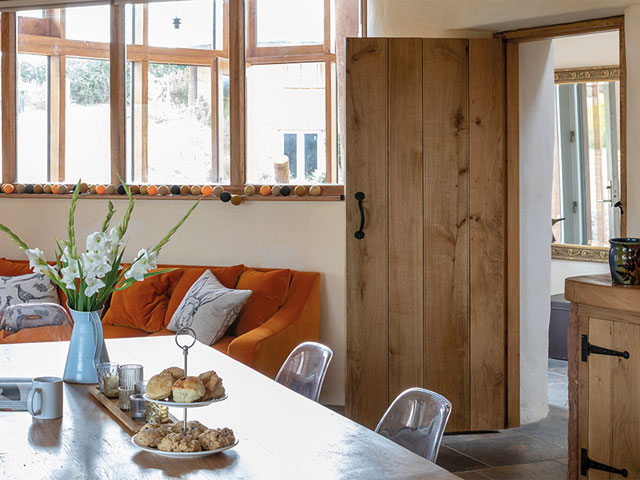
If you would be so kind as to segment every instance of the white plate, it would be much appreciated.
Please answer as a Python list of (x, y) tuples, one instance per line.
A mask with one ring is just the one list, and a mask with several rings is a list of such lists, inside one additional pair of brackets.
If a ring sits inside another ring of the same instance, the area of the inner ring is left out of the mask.
[(193, 408), (199, 407), (203, 407), (215, 403), (228, 399), (226, 394), (221, 397), (209, 400), (197, 402), (187, 403), (181, 403), (172, 401), (162, 400), (158, 400), (150, 399), (145, 392), (144, 397), (146, 401), (170, 407)]
[(167, 452), (159, 450), (156, 448), (152, 448), (139, 445), (135, 440), (135, 435), (130, 439), (133, 445), (141, 450), (157, 455), (166, 457), (181, 458), (196, 458), (208, 456), (233, 448), (239, 443), (239, 439), (233, 444), (228, 446), (213, 450), (209, 450), (197, 452)]

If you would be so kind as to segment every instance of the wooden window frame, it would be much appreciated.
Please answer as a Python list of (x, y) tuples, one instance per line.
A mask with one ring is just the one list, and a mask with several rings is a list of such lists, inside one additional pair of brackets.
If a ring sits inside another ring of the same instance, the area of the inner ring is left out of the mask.
[[(118, 184), (118, 174), (145, 184), (148, 179), (148, 70), (150, 62), (211, 67), (212, 153), (212, 168), (216, 178), (219, 168), (218, 89), (220, 85), (220, 60), (227, 61), (230, 86), (230, 178), (228, 184), (220, 184), (232, 194), (243, 194), (246, 184), (246, 67), (260, 64), (323, 63), (325, 71), (326, 184), (321, 184), (322, 194), (318, 197), (267, 197), (255, 196), (250, 199), (289, 199), (327, 200), (343, 198), (344, 186), (338, 183), (337, 146), (335, 140), (337, 133), (337, 84), (333, 80), (333, 72), (337, 78), (337, 54), (331, 50), (331, 0), (324, 0), (324, 40), (322, 45), (276, 47), (255, 47), (255, 16), (256, 0), (224, 0), (223, 7), (225, 33), (222, 50), (206, 50), (148, 46), (148, 5), (133, 3), (132, 7), (144, 12), (141, 23), (135, 26), (142, 34), (142, 44), (125, 44), (125, 5), (112, 3), (110, 7), (112, 40), (108, 43), (65, 39), (65, 9), (46, 10), (44, 18), (19, 17), (15, 12), (2, 12), (0, 47), (2, 51), (2, 118), (17, 119), (16, 83), (17, 53), (45, 55), (50, 59), (49, 100), (49, 183), (60, 183), (65, 176), (65, 73), (67, 56), (110, 60), (111, 82), (110, 92), (111, 156), (111, 184)], [(17, 142), (16, 121), (2, 121), (2, 183), (15, 183), (17, 179)], [(135, 139), (128, 159), (126, 148), (127, 142), (125, 74), (128, 62), (133, 62), (132, 77), (134, 84), (132, 95), (132, 135)], [(147, 198), (183, 198), (172, 196)]]

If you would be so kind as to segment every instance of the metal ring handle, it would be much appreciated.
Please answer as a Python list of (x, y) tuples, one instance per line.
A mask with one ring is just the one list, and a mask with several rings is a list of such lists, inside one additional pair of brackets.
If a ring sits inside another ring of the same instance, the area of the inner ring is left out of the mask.
[(362, 192), (356, 192), (355, 198), (358, 202), (358, 204), (360, 215), (360, 226), (358, 230), (354, 233), (354, 237), (359, 240), (364, 238), (365, 234), (363, 230), (365, 222), (365, 215), (362, 203), (366, 195)]
[[(174, 339), (177, 346), (178, 346), (183, 349), (187, 349), (192, 347), (196, 342), (196, 334), (194, 330), (189, 327), (181, 327), (176, 331)], [(178, 341), (178, 337), (182, 334), (187, 334), (193, 337), (193, 342), (189, 345), (181, 345)]]

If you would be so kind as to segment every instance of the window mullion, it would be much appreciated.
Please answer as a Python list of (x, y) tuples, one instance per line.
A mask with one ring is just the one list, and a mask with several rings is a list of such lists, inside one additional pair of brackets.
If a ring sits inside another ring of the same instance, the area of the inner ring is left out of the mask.
[(1, 38), (2, 60), (2, 173), (2, 183), (12, 183), (16, 181), (16, 126), (17, 122), (16, 75), (17, 62), (16, 41), (16, 13), (10, 12), (1, 14)]
[(235, 186), (245, 185), (245, 147), (246, 143), (245, 132), (245, 85), (245, 19), (244, 12), (245, 4), (244, 0), (231, 1), (229, 8), (230, 25), (229, 32), (229, 47), (230, 99), (230, 185)]
[(111, 4), (111, 8), (110, 78), (110, 99), (111, 151), (111, 182), (115, 184), (119, 183), (118, 174), (124, 178), (125, 172), (126, 144), (126, 124), (125, 101), (126, 97), (125, 84), (125, 42), (124, 19), (124, 5)]

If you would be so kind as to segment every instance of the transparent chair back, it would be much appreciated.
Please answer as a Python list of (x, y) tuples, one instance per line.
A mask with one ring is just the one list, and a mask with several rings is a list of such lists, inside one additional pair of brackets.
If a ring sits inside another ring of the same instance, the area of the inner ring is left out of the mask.
[(400, 394), (393, 402), (384, 414), (375, 431), (388, 438), (398, 444), (431, 461), (436, 462), (443, 434), (452, 408), (451, 404), (444, 396), (422, 388), (411, 388)]
[(9, 306), (0, 311), (0, 330), (5, 330), (11, 333), (16, 333), (23, 329), (40, 327), (45, 326), (72, 326), (72, 321), (65, 309), (60, 305), (52, 303), (26, 303)]
[(290, 354), (282, 366), (276, 378), (277, 382), (302, 395), (316, 402), (320, 395), (325, 376), (333, 355), (332, 351), (329, 347), (315, 342), (304, 342), (296, 347)]

